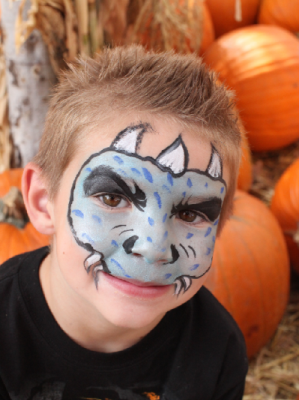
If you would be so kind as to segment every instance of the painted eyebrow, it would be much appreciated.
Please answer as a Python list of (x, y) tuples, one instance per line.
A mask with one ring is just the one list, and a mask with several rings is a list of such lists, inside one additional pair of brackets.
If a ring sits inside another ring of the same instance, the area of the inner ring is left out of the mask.
[(143, 192), (135, 182), (133, 183), (135, 188), (135, 193), (133, 193), (128, 185), (122, 178), (122, 177), (115, 172), (109, 167), (104, 165), (100, 165), (92, 170), (91, 172), (85, 180), (83, 185), (84, 191), (86, 196), (92, 196), (98, 193), (110, 193), (117, 194), (127, 197), (141, 212), (146, 206), (146, 202), (147, 202), (145, 193)]
[(192, 211), (198, 212), (201, 214), (205, 215), (209, 220), (213, 222), (217, 219), (219, 215), (221, 210), (222, 202), (221, 198), (217, 197), (212, 197), (212, 198), (196, 203), (188, 204), (187, 202), (183, 204), (183, 200), (178, 204), (177, 205), (173, 205), (171, 212), (171, 217), (181, 211), (189, 210)]

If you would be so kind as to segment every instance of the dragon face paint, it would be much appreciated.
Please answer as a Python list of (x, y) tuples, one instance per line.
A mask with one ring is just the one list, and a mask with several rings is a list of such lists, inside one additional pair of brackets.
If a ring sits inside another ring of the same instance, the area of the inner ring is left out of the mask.
[[(72, 187), (68, 210), (68, 220), (76, 242), (90, 253), (84, 261), (86, 272), (92, 273), (97, 286), (100, 271), (122, 278), (159, 285), (175, 284), (175, 293), (179, 294), (189, 289), (193, 280), (202, 276), (210, 269), (216, 233), (222, 204), (226, 191), (226, 185), (222, 177), (222, 162), (216, 149), (212, 145), (210, 162), (206, 170), (188, 169), (188, 151), (180, 136), (155, 159), (151, 157), (141, 157), (138, 153), (138, 147), (142, 140), (143, 135), (150, 127), (145, 124), (127, 128), (118, 134), (111, 146), (89, 157), (84, 163), (76, 177)], [(111, 194), (115, 195), (130, 207), (118, 207), (117, 212), (99, 205), (99, 197)], [(189, 222), (190, 215), (196, 220)], [(198, 225), (197, 220), (205, 222)]]

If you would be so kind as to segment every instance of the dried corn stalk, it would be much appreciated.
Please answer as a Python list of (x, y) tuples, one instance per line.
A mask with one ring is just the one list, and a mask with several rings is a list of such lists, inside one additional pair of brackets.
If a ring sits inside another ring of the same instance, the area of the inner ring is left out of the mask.
[(138, 42), (156, 50), (167, 50), (174, 49), (179, 52), (198, 52), (202, 41), (203, 33), (203, 0), (141, 0), (131, 0), (129, 7), (137, 16), (128, 29), (126, 43)]
[(9, 169), (10, 165), (11, 153), (11, 145), (9, 132), (8, 111), (8, 100), (6, 79), (5, 66), (5, 62), (3, 49), (2, 36), (2, 32), (0, 32), (1, 41), (0, 44), (0, 173), (7, 169)]
[(66, 68), (66, 63), (72, 61), (78, 53), (78, 46), (77, 19), (73, 5), (72, 0), (31, 0), (30, 7), (25, 16), (24, 9), (27, 0), (22, 0), (19, 7), (16, 23), (16, 48), (18, 52), (21, 45), (25, 43), (31, 33), (34, 29), (38, 29), (41, 33), (44, 41), (47, 46), (52, 67), (57, 76), (61, 69)]

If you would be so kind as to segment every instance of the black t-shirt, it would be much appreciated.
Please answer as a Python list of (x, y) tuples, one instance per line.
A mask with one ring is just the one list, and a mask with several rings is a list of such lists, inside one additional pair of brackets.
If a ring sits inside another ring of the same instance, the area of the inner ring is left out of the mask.
[(41, 288), (38, 272), (41, 261), (47, 254), (47, 248), (17, 256), (9, 260), (0, 267), (0, 400), (75, 400), (79, 399), (100, 400), (145, 400), (242, 400), (245, 377), (247, 370), (247, 360), (243, 336), (232, 318), (204, 286), (191, 300), (166, 314), (159, 324), (145, 337), (131, 348), (116, 353), (99, 353), (83, 348), (70, 339), (58, 325), (48, 307)]

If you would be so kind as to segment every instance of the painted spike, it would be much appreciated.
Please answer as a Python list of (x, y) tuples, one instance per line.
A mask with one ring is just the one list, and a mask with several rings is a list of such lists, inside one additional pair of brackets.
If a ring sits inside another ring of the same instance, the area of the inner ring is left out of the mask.
[(186, 169), (188, 160), (188, 152), (180, 135), (172, 144), (161, 152), (157, 158), (156, 161), (162, 166), (170, 168), (173, 173), (176, 174), (182, 173)]
[(211, 177), (216, 178), (222, 178), (222, 164), (220, 156), (216, 149), (212, 145), (212, 153), (211, 157), (207, 170), (207, 172)]
[(181, 281), (180, 278), (177, 278), (174, 283), (175, 285), (175, 290), (174, 294), (177, 295), (179, 295), (182, 289), (182, 285), (183, 286)]
[(186, 292), (190, 287), (192, 283), (192, 279), (191, 278), (187, 276), (183, 276), (182, 278), (184, 283), (184, 292)]
[(101, 262), (102, 257), (100, 253), (93, 252), (93, 253), (86, 258), (84, 262), (84, 266), (88, 274), (92, 266), (94, 268), (102, 263)]
[(139, 125), (141, 126), (130, 127), (119, 133), (113, 142), (112, 145), (116, 150), (126, 151), (128, 153), (136, 153), (138, 149), (138, 146), (146, 129), (147, 128), (143, 125)]

